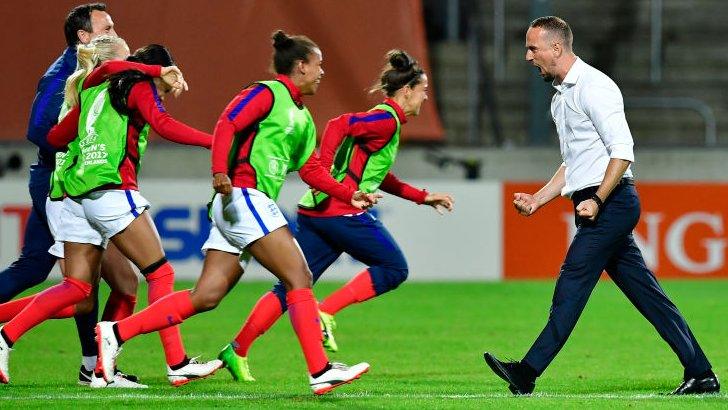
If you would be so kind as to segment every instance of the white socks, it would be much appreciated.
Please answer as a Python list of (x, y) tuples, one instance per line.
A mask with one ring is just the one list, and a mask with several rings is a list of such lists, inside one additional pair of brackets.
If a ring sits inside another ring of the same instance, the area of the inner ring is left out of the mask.
[(82, 359), (82, 364), (87, 371), (92, 371), (94, 370), (96, 365), (97, 357), (96, 355), (92, 356), (83, 356)]

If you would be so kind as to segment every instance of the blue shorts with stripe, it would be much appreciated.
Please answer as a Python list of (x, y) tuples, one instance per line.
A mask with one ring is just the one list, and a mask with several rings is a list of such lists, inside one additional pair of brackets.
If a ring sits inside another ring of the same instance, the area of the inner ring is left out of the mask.
[[(333, 262), (344, 252), (367, 265), (373, 282), (376, 294), (378, 295), (394, 289), (408, 277), (408, 267), (404, 255), (393, 237), (379, 220), (369, 213), (365, 212), (354, 216), (314, 217), (299, 214), (297, 221), (298, 229), (295, 236), (303, 252), (313, 276), (314, 284)], [(272, 288), (281, 301), (282, 307), (286, 309), (284, 285), (280, 282)]]

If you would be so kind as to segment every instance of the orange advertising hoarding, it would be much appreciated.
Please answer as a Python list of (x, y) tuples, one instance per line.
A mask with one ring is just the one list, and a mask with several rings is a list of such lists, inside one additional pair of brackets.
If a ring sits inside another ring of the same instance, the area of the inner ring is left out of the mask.
[[(726, 262), (726, 222), (728, 218), (728, 184), (660, 183), (637, 183), (637, 189), (641, 198), (642, 212), (640, 221), (634, 233), (637, 242), (649, 267), (661, 278), (728, 278), (728, 266)], [(518, 214), (513, 207), (512, 200), (514, 192), (532, 193), (541, 188), (542, 183), (503, 183), (504, 224), (503, 235), (503, 278), (510, 279), (551, 278), (557, 276), (575, 229), (572, 202), (564, 198), (556, 199), (528, 219)]]

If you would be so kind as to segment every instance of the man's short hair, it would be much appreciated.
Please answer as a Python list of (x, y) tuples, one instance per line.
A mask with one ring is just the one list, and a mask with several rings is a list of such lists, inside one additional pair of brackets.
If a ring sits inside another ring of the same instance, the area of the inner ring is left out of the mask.
[(68, 47), (75, 47), (79, 41), (77, 33), (78, 30), (83, 30), (91, 33), (93, 30), (91, 22), (91, 12), (95, 10), (100, 11), (106, 11), (106, 4), (102, 3), (90, 3), (77, 6), (70, 11), (65, 20), (64, 29), (65, 36)]
[(558, 37), (563, 42), (563, 46), (569, 50), (572, 48), (573, 38), (573, 34), (569, 25), (565, 20), (555, 16), (544, 16), (536, 19), (531, 22), (529, 28), (541, 28)]

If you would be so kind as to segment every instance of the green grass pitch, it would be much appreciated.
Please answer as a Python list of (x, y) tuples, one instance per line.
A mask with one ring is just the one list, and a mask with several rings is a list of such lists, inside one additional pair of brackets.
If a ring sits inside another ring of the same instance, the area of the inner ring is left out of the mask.
[[(286, 316), (252, 346), (249, 361), (257, 383), (234, 383), (225, 369), (213, 377), (174, 389), (166, 383), (163, 357), (158, 337), (153, 334), (138, 337), (125, 345), (118, 364), (124, 370), (138, 375), (151, 387), (146, 390), (107, 389), (99, 391), (75, 385), (80, 355), (73, 320), (50, 321), (33, 330), (16, 344), (10, 363), (12, 384), (0, 387), (0, 408), (109, 408), (125, 406), (146, 408), (234, 407), (255, 408), (469, 408), (514, 407), (535, 408), (628, 407), (643, 408), (728, 407), (728, 394), (706, 397), (668, 397), (661, 395), (677, 386), (683, 373), (680, 364), (669, 348), (610, 281), (600, 282), (571, 338), (546, 373), (538, 381), (533, 397), (512, 397), (503, 382), (488, 369), (482, 358), (483, 351), (492, 351), (500, 357), (521, 358), (545, 323), (553, 287), (553, 282), (462, 283), (408, 283), (391, 293), (337, 314), (339, 352), (330, 358), (347, 363), (368, 361), (372, 368), (362, 379), (322, 397), (314, 397), (308, 388), (305, 364)], [(728, 281), (683, 282), (667, 281), (664, 287), (686, 317), (719, 376), (728, 376)], [(241, 282), (216, 310), (194, 317), (181, 326), (188, 353), (214, 359), (219, 349), (234, 336), (255, 301), (271, 284), (259, 282)], [(338, 284), (321, 282), (315, 289), (319, 298), (328, 294)], [(180, 283), (179, 288), (189, 287), (190, 283)]]

